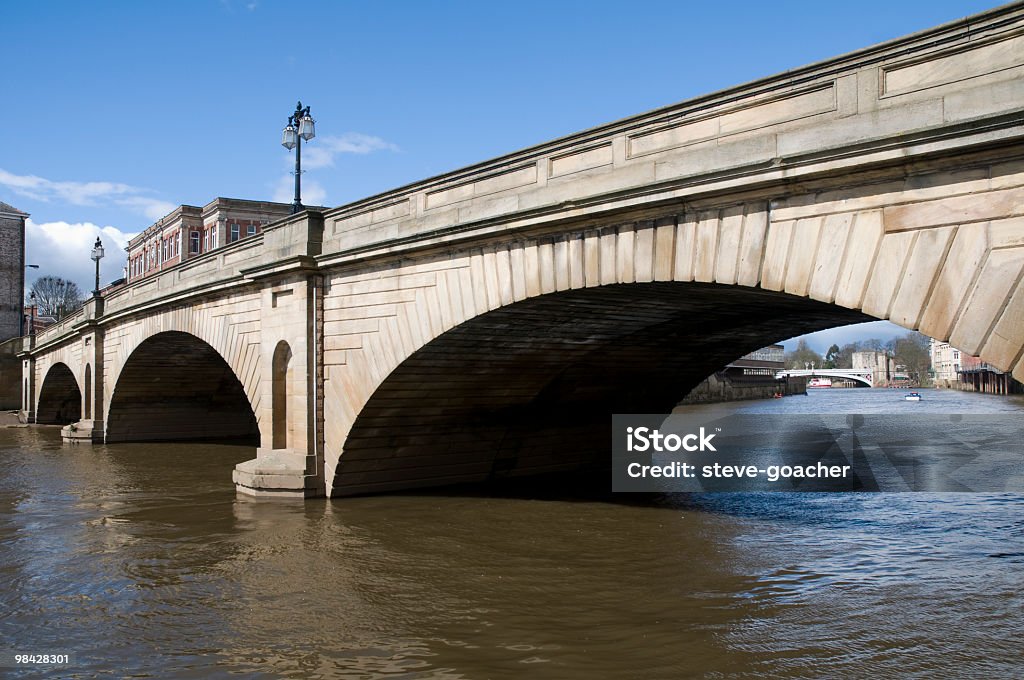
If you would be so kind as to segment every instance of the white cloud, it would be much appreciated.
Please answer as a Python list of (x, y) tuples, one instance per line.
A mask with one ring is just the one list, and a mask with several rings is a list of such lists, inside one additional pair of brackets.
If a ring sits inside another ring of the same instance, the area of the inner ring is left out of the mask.
[(146, 196), (150, 190), (122, 183), (101, 181), (55, 181), (33, 175), (17, 175), (0, 168), (0, 186), (5, 186), (18, 195), (43, 202), (58, 201), (80, 206), (113, 205), (126, 207), (155, 220), (174, 209), (173, 204)]
[[(339, 136), (326, 136), (314, 138), (314, 143), (304, 143), (302, 150), (303, 174), (308, 170), (334, 166), (336, 157), (340, 154), (350, 154), (363, 155), (379, 151), (400, 152), (398, 146), (379, 137), (353, 132), (349, 132)], [(327, 193), (321, 184), (304, 176), (302, 181), (302, 202), (307, 205), (326, 205)], [(280, 176), (273, 186), (273, 201), (291, 203), (294, 199), (294, 174)], [(294, 157), (290, 152), (283, 162), (289, 168), (294, 168)]]
[(316, 137), (314, 142), (308, 143), (303, 147), (303, 165), (310, 169), (333, 166), (335, 157), (340, 154), (352, 154), (363, 155), (379, 151), (389, 151), (396, 152), (400, 151), (398, 146), (379, 137), (353, 132), (349, 132), (339, 136), (332, 136)]
[(26, 263), (39, 265), (38, 269), (26, 269), (26, 288), (37, 277), (51, 275), (74, 281), (86, 294), (93, 289), (95, 282), (95, 264), (90, 258), (91, 251), (97, 237), (101, 237), (106, 255), (101, 261), (101, 285), (105, 285), (114, 279), (121, 278), (126, 259), (124, 248), (134, 235), (112, 226), (101, 226), (86, 222), (70, 223), (61, 221), (41, 223), (28, 219), (26, 223)]
[(130, 208), (145, 215), (150, 220), (155, 221), (165, 216), (178, 207), (177, 205), (157, 199), (139, 196), (129, 198), (119, 199), (114, 202), (119, 205)]

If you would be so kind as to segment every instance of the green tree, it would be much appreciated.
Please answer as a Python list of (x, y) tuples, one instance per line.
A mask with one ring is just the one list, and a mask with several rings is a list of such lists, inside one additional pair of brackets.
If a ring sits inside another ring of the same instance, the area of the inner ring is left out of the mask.
[(837, 361), (841, 351), (837, 344), (833, 344), (828, 349), (824, 358), (824, 368), (834, 369), (839, 367)]

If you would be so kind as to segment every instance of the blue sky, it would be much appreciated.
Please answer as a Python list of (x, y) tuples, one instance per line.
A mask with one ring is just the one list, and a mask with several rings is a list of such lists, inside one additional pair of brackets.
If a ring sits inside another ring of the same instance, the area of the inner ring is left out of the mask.
[[(0, 6), (4, 106), (0, 106), (0, 199), (30, 214), (27, 261), (41, 265), (28, 275), (58, 274), (92, 289), (89, 247), (98, 233), (108, 245), (102, 276), (105, 282), (121, 276), (124, 240), (179, 204), (203, 205), (216, 196), (291, 201), (291, 155), (279, 144), (280, 131), (298, 99), (311, 106), (319, 135), (304, 150), (303, 202), (335, 206), (573, 132), (884, 41), (994, 7), (994, 3), (968, 0), (736, 3), (556, 1), (538, 2), (281, 2), (265, 0), (184, 0), (176, 2), (3, 2)], [(895, 329), (887, 324), (869, 327), (862, 337), (889, 337)]]

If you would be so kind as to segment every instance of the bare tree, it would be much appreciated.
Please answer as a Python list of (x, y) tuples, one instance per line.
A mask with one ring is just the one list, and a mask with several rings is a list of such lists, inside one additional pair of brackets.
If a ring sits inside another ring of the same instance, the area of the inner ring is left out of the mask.
[(805, 339), (801, 338), (798, 342), (797, 347), (793, 350), (786, 353), (784, 357), (785, 365), (795, 369), (803, 369), (808, 365), (813, 364), (815, 368), (822, 368), (824, 363), (823, 357), (811, 348)]
[(51, 316), (58, 320), (79, 308), (84, 303), (84, 296), (76, 283), (55, 276), (44, 276), (39, 278), (32, 284), (30, 297), (34, 293), (39, 315)]
[(929, 381), (929, 370), (931, 366), (931, 359), (929, 351), (929, 338), (918, 332), (910, 332), (894, 340), (893, 354), (897, 364), (904, 366), (913, 381), (919, 385), (926, 385)]

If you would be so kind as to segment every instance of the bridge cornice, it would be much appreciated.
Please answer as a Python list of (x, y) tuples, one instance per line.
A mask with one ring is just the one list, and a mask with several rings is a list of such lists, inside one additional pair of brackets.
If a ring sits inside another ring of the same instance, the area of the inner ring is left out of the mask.
[(841, 187), (870, 185), (952, 169), (961, 170), (1024, 158), (1024, 112), (987, 131), (972, 125), (970, 136), (946, 134), (915, 146), (907, 146), (905, 135), (899, 148), (892, 146), (884, 150), (862, 149), (844, 156), (799, 166), (776, 163), (769, 169), (759, 166), (702, 181), (681, 182), (668, 186), (642, 187), (519, 212), (346, 247), (315, 257), (322, 269), (467, 247), (493, 240), (497, 235), (506, 238), (536, 238), (564, 233), (566, 229), (598, 228), (601, 223), (634, 222), (656, 219), (667, 214), (726, 207), (752, 201), (776, 201), (795, 194), (811, 195)]

